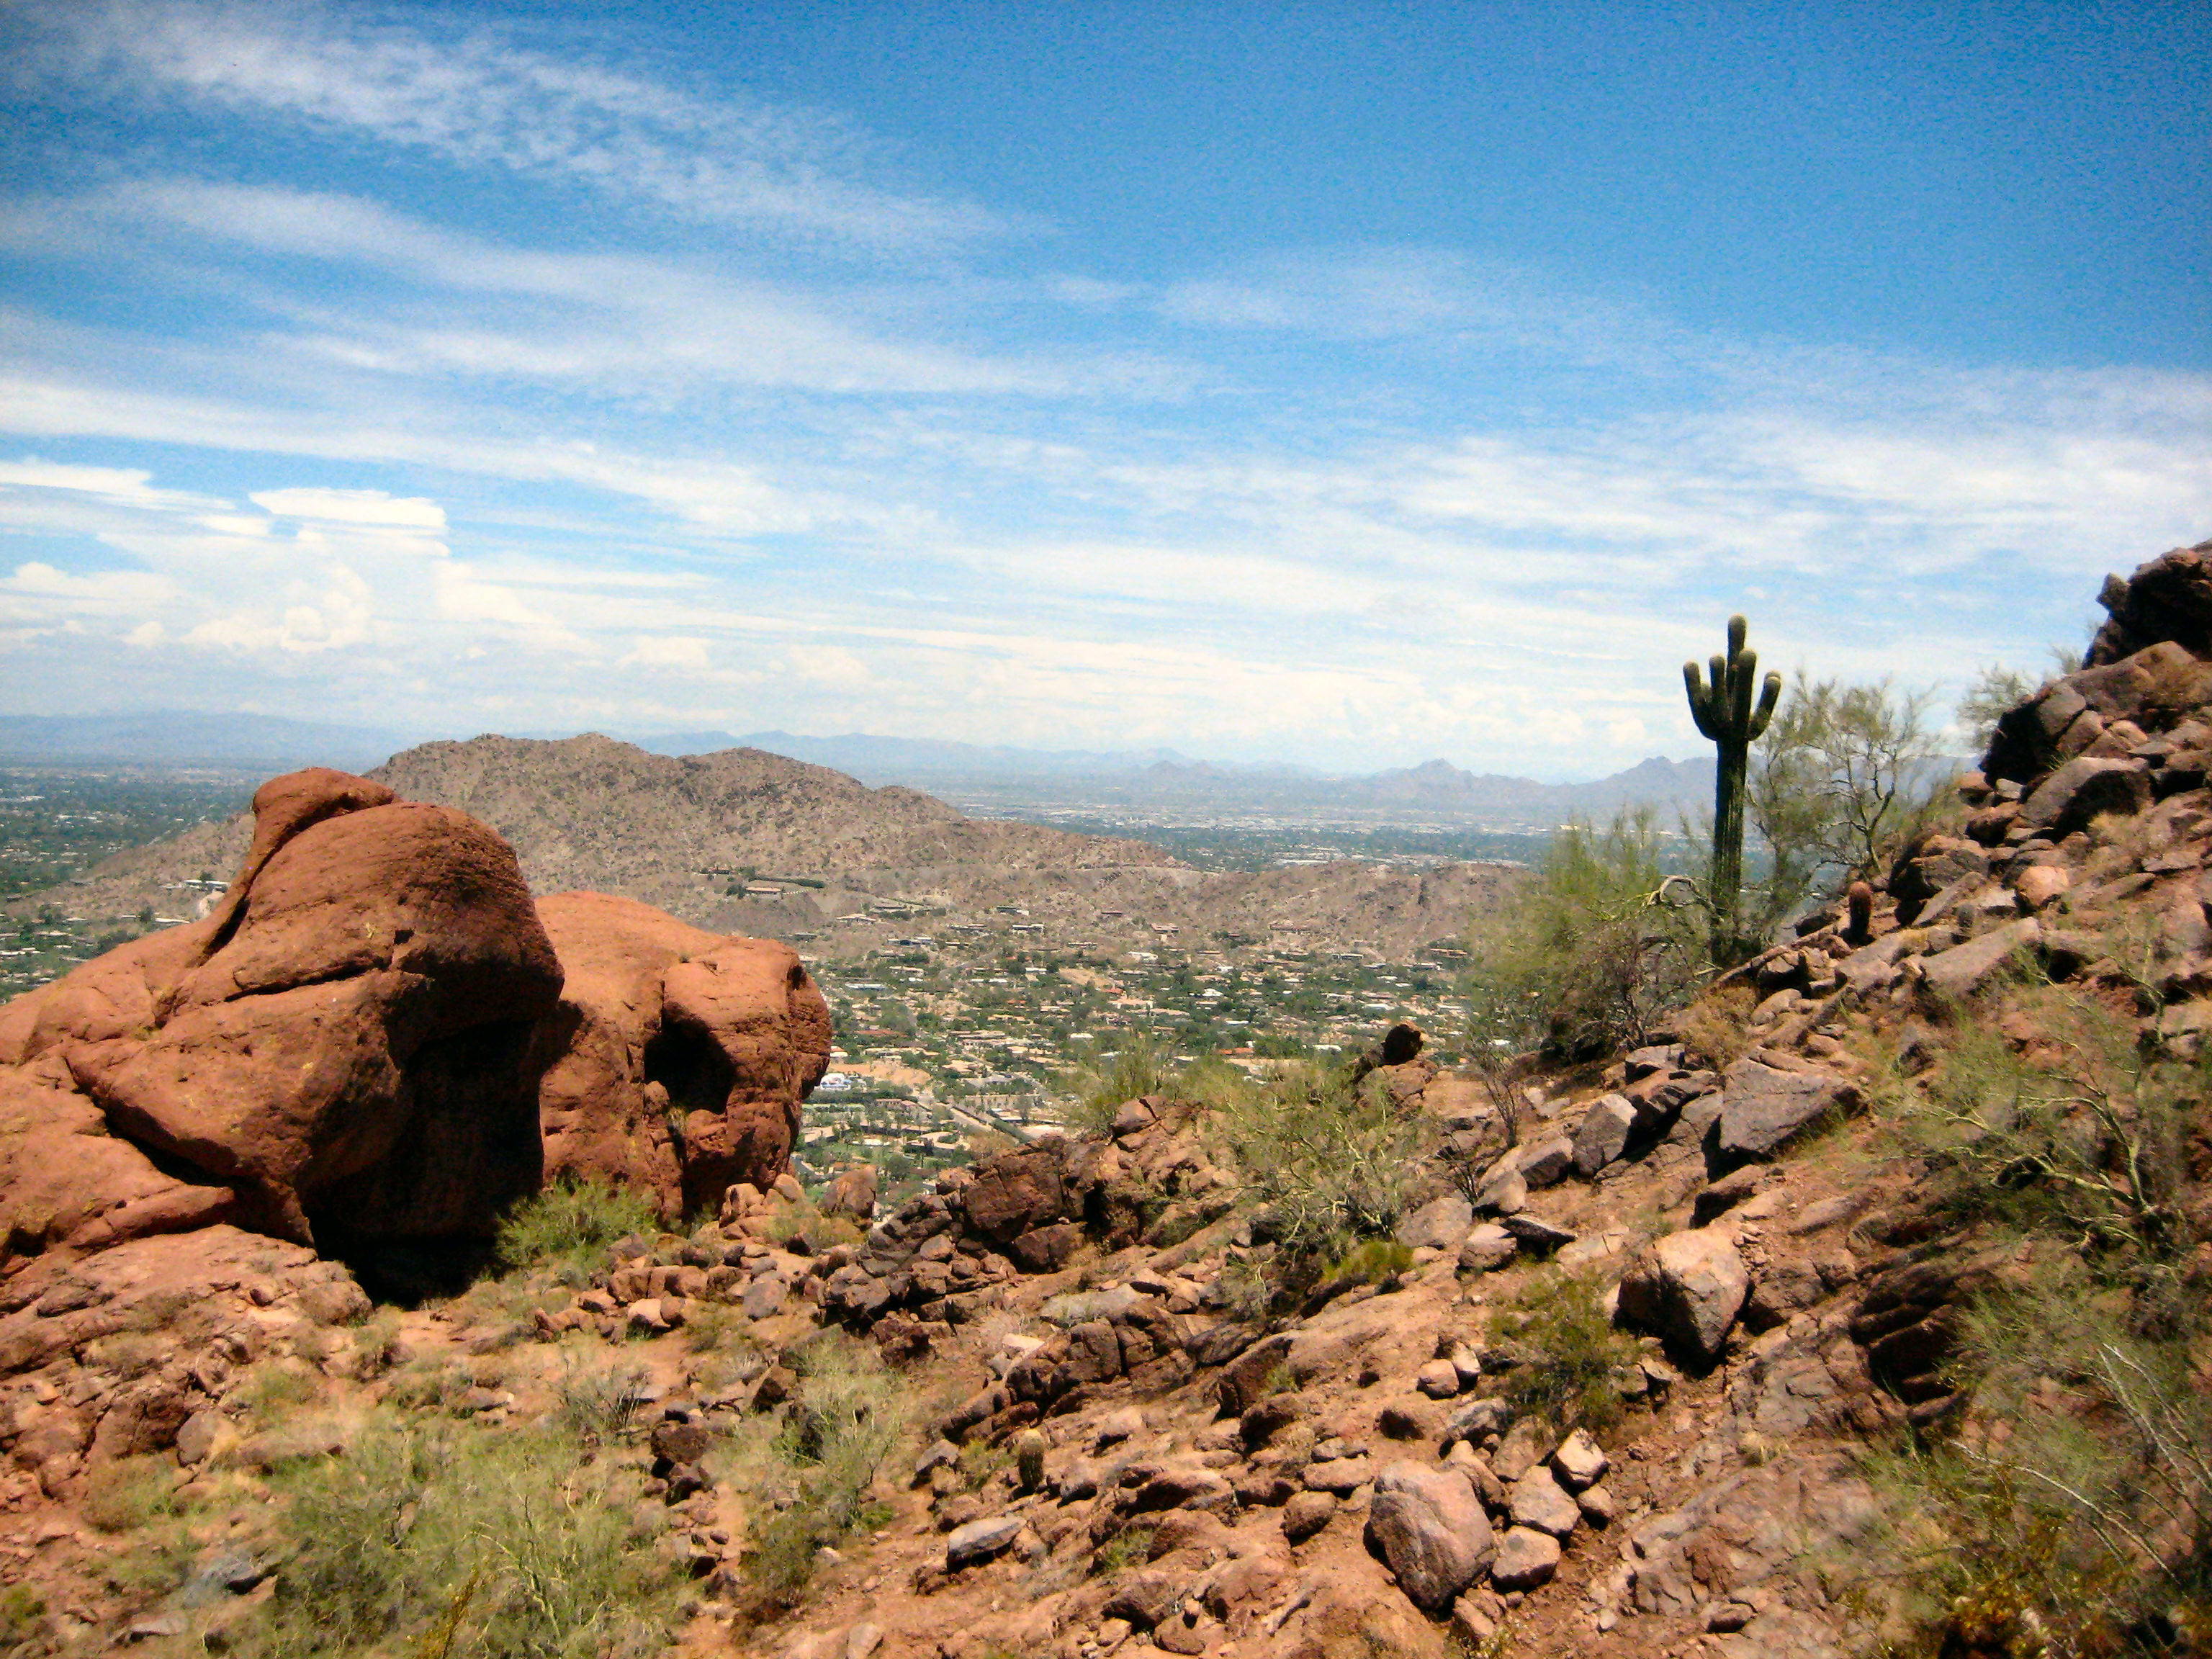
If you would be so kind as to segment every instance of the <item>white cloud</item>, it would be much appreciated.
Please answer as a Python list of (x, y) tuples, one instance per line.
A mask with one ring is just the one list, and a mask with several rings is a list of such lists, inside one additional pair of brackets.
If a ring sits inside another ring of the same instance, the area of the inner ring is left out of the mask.
[(422, 497), (394, 497), (386, 491), (307, 487), (254, 492), (248, 498), (268, 513), (281, 516), (348, 525), (374, 526), (442, 532), (447, 528), (445, 512), (435, 501)]
[(51, 0), (23, 8), (29, 68), (70, 76), (76, 88), (289, 119), (427, 154), (453, 165), (502, 171), (732, 226), (889, 246), (929, 246), (998, 233), (1001, 222), (973, 205), (872, 185), (869, 142), (836, 118), (771, 106), (725, 89), (711, 100), (641, 74), (546, 56), (482, 27), (462, 32), (429, 11), (416, 11), (401, 27), (345, 6), (150, 0)]

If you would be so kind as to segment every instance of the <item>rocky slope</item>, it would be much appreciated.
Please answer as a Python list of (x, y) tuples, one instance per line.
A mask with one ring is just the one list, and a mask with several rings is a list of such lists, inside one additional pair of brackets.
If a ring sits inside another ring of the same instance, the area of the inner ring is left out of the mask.
[[(1421, 872), (1356, 862), (1242, 873), (1197, 872), (1148, 844), (969, 817), (926, 795), (896, 787), (872, 790), (838, 773), (750, 749), (672, 759), (598, 736), (547, 742), (487, 737), (409, 750), (370, 775), (409, 798), (456, 808), (493, 826), (514, 848), (527, 881), (540, 892), (579, 886), (635, 897), (705, 928), (775, 937), (807, 934), (810, 950), (828, 955), (862, 952), (890, 937), (955, 921), (1003, 930), (1013, 906), (1054, 945), (1152, 945), (1164, 927), (1200, 939), (1224, 933), (1265, 939), (1273, 927), (1317, 948), (1365, 945), (1394, 959), (1462, 931), (1468, 911), (1496, 894), (1507, 873), (1495, 866), (1451, 864)], [(80, 913), (125, 915), (178, 902), (171, 884), (232, 866), (248, 835), (242, 822), (208, 827), (106, 861), (83, 884), (20, 902), (26, 913), (56, 896)], [(757, 893), (732, 895), (750, 872)]]
[[(2121, 1067), (2201, 1046), (2212, 957), (2212, 545), (2171, 555), (2106, 591), (2116, 630), (2091, 664), (2014, 710), (1947, 827), (1917, 837), (1877, 881), (1716, 985), (1667, 1040), (1498, 1099), (1429, 1063), (1400, 1030), (1364, 1062), (1417, 1149), (1395, 1170), (1397, 1245), (1301, 1275), (1267, 1205), (1267, 1145), (1199, 1103), (1154, 1096), (1123, 1103), (1106, 1132), (1000, 1153), (879, 1218), (857, 1171), (813, 1206), (793, 1185), (737, 1184), (696, 1232), (622, 1238), (571, 1275), (520, 1275), (391, 1322), (303, 1247), (213, 1227), (186, 1306), (157, 1238), (20, 1270), (0, 1287), (0, 1561), (35, 1595), (26, 1642), (144, 1640), (155, 1653), (253, 1646), (272, 1619), (337, 1615), (347, 1588), (285, 1516), (343, 1480), (373, 1485), (394, 1417), (480, 1460), (514, 1443), (569, 1470), (548, 1510), (621, 1494), (602, 1552), (663, 1564), (623, 1642), (578, 1613), (564, 1629), (582, 1650), (737, 1652), (802, 1659), (1447, 1655), (1843, 1659), (1885, 1641), (1961, 1658), (2060, 1651), (2049, 1632), (1984, 1601), (1900, 1623), (1912, 1584), (1884, 1565), (1893, 1494), (1869, 1476), (1865, 1453), (1906, 1437), (2000, 1450), (2046, 1415), (2100, 1424), (2081, 1376), (2034, 1376), (2027, 1407), (1997, 1413), (1951, 1367), (1974, 1297), (2067, 1262), (2154, 1250), (2158, 1273), (2100, 1282), (2098, 1311), (2168, 1341), (2212, 1287), (2212, 1128), (2200, 1082), (2114, 1106), (2063, 1014), (2109, 1024)], [(2014, 1156), (2017, 1109), (1936, 1151), (1911, 1137), (1915, 1108), (1965, 1065), (2040, 1066), (2062, 1086), (2040, 1164)], [(375, 1637), (496, 1645), (527, 1540), (521, 1525)], [(441, 1487), (414, 1475), (372, 1531), (383, 1560), (436, 1523)], [(2136, 1628), (2148, 1652), (2203, 1651), (2197, 1614), (2179, 1601)], [(1996, 1194), (2090, 1207), (2094, 1228), (2002, 1224)], [(2129, 1565), (2185, 1564), (2203, 1540), (2186, 1510)], [(152, 1484), (179, 1518), (130, 1520), (114, 1500), (118, 1469)], [(579, 1380), (629, 1366), (619, 1410), (579, 1414)], [(283, 1411), (267, 1379), (280, 1371), (314, 1397)], [(164, 1527), (161, 1571), (130, 1540)], [(2170, 1107), (2178, 1132), (2154, 1147), (2147, 1126)]]

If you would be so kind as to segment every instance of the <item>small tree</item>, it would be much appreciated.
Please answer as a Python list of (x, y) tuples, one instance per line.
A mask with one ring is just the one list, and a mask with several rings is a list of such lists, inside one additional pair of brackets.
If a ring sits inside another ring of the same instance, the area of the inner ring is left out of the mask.
[(1749, 779), (1747, 805), (1770, 859), (1764, 908), (1771, 920), (1786, 914), (1811, 893), (1871, 873), (1891, 848), (1924, 823), (1937, 800), (1941, 781), (1931, 765), (1938, 752), (1926, 719), (1929, 694), (1900, 692), (1890, 680), (1853, 685), (1832, 679), (1812, 681), (1800, 670), (1784, 708), (1767, 732)]
[(1690, 985), (1689, 945), (1679, 913), (1657, 902), (1662, 884), (1658, 832), (1649, 808), (1621, 812), (1603, 830), (1572, 824), (1556, 831), (1540, 863), (1495, 915), (1471, 929), (1468, 981), (1472, 1049), (1494, 1064), (1524, 1049), (1540, 1048), (1557, 1054), (1584, 1055), (1642, 1040), (1662, 1012), (1675, 1005)]

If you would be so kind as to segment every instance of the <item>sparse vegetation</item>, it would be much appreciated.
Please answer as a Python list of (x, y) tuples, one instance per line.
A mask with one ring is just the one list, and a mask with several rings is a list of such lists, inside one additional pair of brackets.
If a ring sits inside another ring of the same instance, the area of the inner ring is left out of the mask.
[(1097, 1547), (1092, 1557), (1092, 1571), (1102, 1575), (1111, 1575), (1133, 1565), (1143, 1565), (1149, 1559), (1155, 1529), (1146, 1527), (1123, 1527)]
[(1466, 979), (1470, 1048), (1480, 1062), (1540, 1048), (1558, 1057), (1581, 1058), (1642, 1042), (1661, 1016), (1685, 1000), (1697, 970), (1697, 938), (1684, 913), (1660, 902), (1663, 883), (1657, 829), (1648, 811), (1622, 813), (1602, 830), (1571, 825), (1557, 831), (1538, 867), (1469, 938), (1470, 968)]
[(643, 1404), (647, 1375), (641, 1366), (622, 1363), (592, 1364), (574, 1349), (563, 1353), (562, 1370), (556, 1387), (557, 1417), (570, 1433), (589, 1444), (612, 1440), (631, 1424)]
[(824, 1333), (794, 1355), (801, 1373), (796, 1406), (769, 1449), (768, 1468), (742, 1471), (744, 1485), (781, 1486), (793, 1497), (788, 1505), (768, 1516), (750, 1538), (745, 1571), (763, 1610), (789, 1607), (804, 1591), (813, 1573), (816, 1552), (869, 1521), (874, 1512), (869, 1495), (878, 1468), (906, 1431), (910, 1401), (872, 1350), (841, 1334)]
[(1291, 1255), (1318, 1265), (1363, 1237), (1388, 1232), (1398, 1219), (1425, 1132), (1424, 1124), (1394, 1109), (1378, 1077), (1356, 1088), (1339, 1072), (1291, 1064), (1263, 1085), (1250, 1088), (1227, 1103), (1216, 1121), (1261, 1212), (1255, 1231), (1262, 1231)]
[(1540, 1273), (1522, 1286), (1500, 1319), (1498, 1331), (1524, 1350), (1521, 1360), (1504, 1374), (1505, 1395), (1517, 1413), (1536, 1415), (1561, 1431), (1579, 1426), (1601, 1430), (1618, 1419), (1622, 1407), (1615, 1373), (1637, 1358), (1633, 1346), (1615, 1331), (1604, 1305), (1601, 1283), (1594, 1277), (1553, 1269)]
[(1887, 680), (1863, 684), (1809, 679), (1801, 670), (1754, 758), (1747, 799), (1751, 817), (1766, 850), (1768, 866), (1754, 920), (1765, 927), (1790, 914), (1808, 896), (1875, 872), (1892, 848), (1926, 823), (1942, 799), (1942, 779), (1934, 769), (1936, 734), (1927, 726), (1928, 694), (1901, 691)]
[(111, 1534), (134, 1532), (158, 1517), (173, 1512), (176, 1472), (173, 1461), (149, 1455), (122, 1458), (94, 1466), (87, 1478), (82, 1505), (85, 1518), (97, 1529)]
[(1109, 1127), (1118, 1107), (1132, 1098), (1167, 1092), (1176, 1075), (1172, 1055), (1146, 1033), (1132, 1031), (1123, 1036), (1116, 1049), (1076, 1066), (1063, 1080), (1074, 1102), (1070, 1127), (1080, 1132), (1102, 1133)]
[(2050, 990), (2016, 1004), (2033, 1039), (2017, 1044), (1984, 1020), (1965, 1022), (1954, 1030), (1937, 1063), (1924, 1076), (1893, 1084), (1889, 1108), (1908, 1146), (1934, 1164), (1933, 1204), (1959, 1221), (1991, 1221), (2019, 1232), (2041, 1232), (2068, 1239), (2091, 1251), (2164, 1258), (2174, 1254), (2186, 1237), (2173, 1202), (2185, 1173), (2191, 1114), (2202, 1108), (2203, 1073), (2142, 1048), (2129, 1024), (2086, 997)]
[[(340, 1459), (305, 1468), (284, 1481), (284, 1529), (293, 1550), (258, 1636), (264, 1654), (341, 1654), (466, 1630), (466, 1651), (494, 1659), (541, 1656), (640, 1656), (658, 1650), (672, 1624), (677, 1584), (671, 1561), (640, 1522), (636, 1474), (618, 1466), (579, 1464), (574, 1442), (555, 1432), (407, 1425), (386, 1420), (370, 1425)], [(465, 1597), (465, 1619), (453, 1610)]]
[(2202, 1325), (2160, 1339), (2130, 1331), (2122, 1299), (2069, 1254), (2044, 1261), (2027, 1285), (1984, 1298), (1968, 1316), (1954, 1375), (1974, 1394), (1972, 1415), (1950, 1441), (1908, 1441), (1869, 1459), (1869, 1470), (1884, 1499), (1886, 1575), (1905, 1629), (1886, 1649), (1896, 1659), (1923, 1659), (1966, 1651), (2078, 1656), (2198, 1653), (2212, 1638), (2212, 1395), (2204, 1385)]
[(495, 1248), (496, 1261), (506, 1270), (542, 1267), (563, 1278), (576, 1279), (602, 1264), (617, 1242), (629, 1235), (651, 1236), (659, 1231), (659, 1218), (641, 1194), (596, 1182), (562, 1179), (515, 1206), (501, 1221)]

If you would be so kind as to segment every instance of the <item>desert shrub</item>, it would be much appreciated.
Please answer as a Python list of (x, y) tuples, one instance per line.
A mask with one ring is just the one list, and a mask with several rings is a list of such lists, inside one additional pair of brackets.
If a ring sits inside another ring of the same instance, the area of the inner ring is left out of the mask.
[(1130, 1031), (1109, 1055), (1095, 1056), (1073, 1066), (1062, 1081), (1074, 1100), (1068, 1126), (1079, 1133), (1103, 1133), (1119, 1106), (1134, 1097), (1167, 1093), (1176, 1074), (1172, 1054), (1147, 1034)]
[(409, 1363), (391, 1376), (384, 1396), (390, 1404), (404, 1409), (416, 1411), (448, 1411), (457, 1408), (462, 1397), (476, 1382), (466, 1368), (445, 1359), (426, 1358)]
[(1332, 1263), (1324, 1274), (1324, 1281), (1373, 1284), (1409, 1270), (1413, 1264), (1413, 1249), (1392, 1238), (1368, 1237), (1352, 1245)]
[(94, 1466), (87, 1477), (82, 1508), (86, 1519), (100, 1531), (112, 1534), (130, 1533), (174, 1511), (175, 1467), (173, 1461), (149, 1455), (121, 1458)]
[(1753, 1046), (1747, 1022), (1759, 1000), (1757, 990), (1739, 980), (1716, 988), (1691, 1003), (1676, 1020), (1677, 1031), (1686, 1048), (1716, 1069), (1723, 1071)]
[(1318, 1264), (1363, 1237), (1389, 1232), (1400, 1217), (1425, 1138), (1424, 1120), (1401, 1115), (1393, 1107), (1379, 1077), (1356, 1086), (1340, 1071), (1292, 1065), (1231, 1103), (1214, 1120), (1251, 1194), (1262, 1207), (1258, 1227), (1291, 1254)]
[(1517, 1413), (1537, 1416), (1563, 1431), (1578, 1425), (1601, 1430), (1617, 1419), (1622, 1407), (1615, 1373), (1637, 1358), (1633, 1346), (1615, 1331), (1605, 1309), (1601, 1287), (1595, 1277), (1554, 1270), (1531, 1279), (1502, 1314), (1498, 1329), (1522, 1350), (1519, 1359), (1504, 1376), (1505, 1396)]
[(980, 1441), (972, 1441), (961, 1447), (957, 1466), (963, 1489), (971, 1492), (980, 1491), (997, 1474), (1009, 1466), (1012, 1461), (1011, 1454), (1005, 1449)]
[(1972, 1392), (1972, 1407), (1955, 1437), (1936, 1443), (1911, 1439), (1868, 1455), (1868, 1471), (1884, 1501), (1875, 1581), (1889, 1588), (1904, 1632), (1887, 1650), (1899, 1659), (1927, 1659), (1966, 1650), (2091, 1656), (2201, 1652), (2212, 1638), (2212, 1392), (2205, 1389), (2197, 1330), (2160, 1340), (2131, 1334), (2119, 1299), (2070, 1253), (2052, 1252), (2023, 1285), (1984, 1297), (1966, 1317), (1951, 1379)]
[(811, 1200), (799, 1203), (781, 1199), (773, 1209), (766, 1224), (767, 1237), (780, 1247), (787, 1247), (795, 1239), (803, 1237), (818, 1252), (840, 1244), (859, 1245), (865, 1240), (865, 1232), (849, 1215), (824, 1215)]
[(398, 1364), (405, 1351), (399, 1336), (399, 1320), (398, 1315), (389, 1309), (380, 1309), (355, 1329), (354, 1339), (356, 1375), (365, 1382), (384, 1375)]
[(586, 1359), (574, 1349), (563, 1352), (562, 1370), (556, 1384), (556, 1416), (570, 1433), (589, 1444), (612, 1440), (632, 1424), (644, 1404), (647, 1377), (643, 1367), (623, 1364), (598, 1364)]
[(673, 1619), (678, 1586), (671, 1561), (641, 1528), (636, 1474), (603, 1463), (581, 1467), (573, 1444), (551, 1433), (441, 1426), (428, 1431), (380, 1421), (358, 1437), (345, 1458), (305, 1468), (283, 1483), (284, 1529), (293, 1547), (265, 1614), (264, 1651), (308, 1654), (360, 1652), (392, 1642), (442, 1644), (489, 1659), (544, 1656), (638, 1655), (659, 1651)]
[(601, 1265), (617, 1240), (632, 1234), (652, 1236), (660, 1226), (657, 1212), (642, 1194), (602, 1183), (563, 1178), (512, 1207), (500, 1222), (495, 1246), (495, 1261), (508, 1271), (542, 1266), (574, 1277)]
[(1130, 1566), (1144, 1565), (1149, 1559), (1155, 1532), (1151, 1527), (1123, 1527), (1098, 1546), (1092, 1557), (1092, 1571), (1102, 1575), (1110, 1575)]
[(1989, 1021), (1962, 1022), (1930, 1070), (1919, 1078), (1891, 1079), (1884, 1104), (1909, 1149), (1931, 1162), (1933, 1206), (1960, 1221), (1991, 1221), (2017, 1231), (2050, 1233), (2103, 1250), (2170, 1257), (2185, 1240), (2175, 1199), (2185, 1175), (2190, 1118), (2203, 1099), (2203, 1074), (2140, 1046), (2130, 1024), (2086, 998), (2051, 992), (2024, 1005), (2039, 1035), (2019, 1051)]
[(28, 1651), (40, 1640), (47, 1605), (40, 1594), (27, 1584), (16, 1583), (0, 1589), (0, 1655), (13, 1656)]
[(737, 1471), (744, 1486), (781, 1485), (794, 1493), (789, 1505), (769, 1516), (750, 1536), (745, 1568), (755, 1595), (763, 1608), (786, 1608), (796, 1603), (811, 1577), (817, 1551), (878, 1517), (869, 1495), (877, 1470), (908, 1430), (909, 1397), (871, 1348), (841, 1333), (823, 1333), (792, 1356), (800, 1376), (796, 1401), (770, 1449), (766, 1466)]
[[(1661, 866), (1658, 831), (1648, 810), (1621, 813), (1602, 830), (1571, 824), (1554, 833), (1540, 863), (1496, 910), (1470, 928), (1467, 979), (1469, 1053), (1486, 1073), (1525, 1051), (1541, 1049), (1559, 1057), (1583, 1058), (1644, 1042), (1660, 1017), (1686, 998), (1702, 948), (1685, 913), (1660, 902), (1666, 875)], [(1502, 1095), (1509, 1077), (1491, 1079), (1493, 1093)]]
[(302, 1367), (276, 1360), (265, 1360), (252, 1366), (240, 1384), (240, 1395), (258, 1425), (269, 1426), (297, 1407), (318, 1399), (323, 1389), (319, 1377)]

